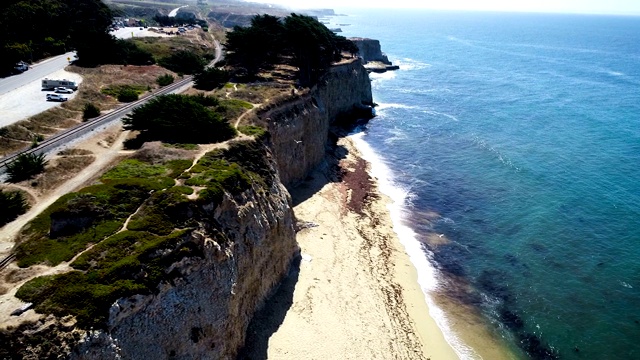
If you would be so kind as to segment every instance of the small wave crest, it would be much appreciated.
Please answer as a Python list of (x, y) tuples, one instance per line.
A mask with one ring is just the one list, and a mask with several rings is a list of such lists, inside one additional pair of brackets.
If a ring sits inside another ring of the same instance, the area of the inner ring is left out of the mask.
[(393, 223), (393, 228), (411, 261), (417, 270), (418, 282), (422, 290), (431, 316), (441, 330), (446, 340), (461, 359), (473, 359), (473, 350), (467, 346), (453, 333), (447, 316), (431, 298), (430, 293), (438, 289), (440, 285), (437, 275), (437, 271), (433, 265), (433, 255), (420, 242), (416, 233), (405, 223), (413, 194), (409, 188), (402, 186), (394, 180), (392, 171), (363, 138), (365, 134), (361, 132), (350, 136), (361, 153), (363, 158), (371, 164), (370, 175), (376, 178), (380, 192), (389, 197), (393, 202), (387, 206)]
[(400, 129), (396, 127), (392, 128), (394, 129), (389, 130), (389, 133), (392, 135), (384, 140), (385, 144), (390, 144), (399, 140), (404, 140), (408, 138), (407, 134), (403, 131)]
[(492, 146), (485, 140), (481, 139), (477, 136), (473, 136), (472, 142), (476, 145), (489, 152), (498, 160), (503, 164), (519, 173), (521, 169), (512, 162), (512, 160), (505, 155), (500, 151)]
[(426, 114), (436, 116), (441, 116), (457, 122), (460, 120), (455, 116), (450, 114), (449, 114), (436, 111), (432, 110), (424, 110), (423, 112)]
[(427, 63), (416, 60), (409, 58), (404, 58), (400, 59), (396, 59), (391, 62), (399, 66), (401, 71), (402, 70), (408, 71), (413, 70), (419, 70), (431, 67), (432, 65)]
[(377, 110), (382, 110), (392, 108), (412, 109), (416, 109), (418, 107), (409, 105), (396, 103), (378, 103), (376, 107)]

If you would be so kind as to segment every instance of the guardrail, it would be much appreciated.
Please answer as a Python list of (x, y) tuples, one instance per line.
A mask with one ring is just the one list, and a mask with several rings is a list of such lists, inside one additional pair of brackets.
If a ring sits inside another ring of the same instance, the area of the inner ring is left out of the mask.
[(41, 142), (37, 147), (16, 152), (6, 156), (0, 159), (0, 170), (12, 161), (22, 154), (39, 154), (46, 153), (60, 146), (65, 142), (73, 140), (78, 137), (82, 136), (88, 132), (124, 116), (133, 109), (142, 105), (155, 97), (169, 93), (191, 82), (194, 77), (188, 76), (179, 81), (166, 86), (154, 93), (148, 94), (142, 98), (134, 102), (122, 106), (107, 114), (91, 119)]

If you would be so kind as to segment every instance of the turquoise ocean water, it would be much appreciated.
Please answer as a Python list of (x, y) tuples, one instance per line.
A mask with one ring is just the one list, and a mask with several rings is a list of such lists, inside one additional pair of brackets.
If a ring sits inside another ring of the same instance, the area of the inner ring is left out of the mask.
[[(399, 230), (423, 279), (423, 287), (435, 286), (433, 279), (454, 278), (472, 285), (473, 291), (446, 289), (452, 299), (478, 307), (491, 327), (521, 353), (523, 358), (546, 359), (640, 359), (640, 17), (370, 10), (338, 10), (350, 16), (331, 18), (332, 26), (343, 23), (344, 36), (365, 36), (381, 40), (383, 50), (402, 70), (372, 77), (377, 115), (356, 138), (374, 161), (374, 170), (396, 202), (395, 221), (403, 220)], [(429, 233), (450, 241), (437, 246), (426, 241)]]

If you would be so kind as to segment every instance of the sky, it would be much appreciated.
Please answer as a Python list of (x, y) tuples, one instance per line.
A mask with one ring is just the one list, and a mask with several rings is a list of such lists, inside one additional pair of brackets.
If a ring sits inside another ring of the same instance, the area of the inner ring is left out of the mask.
[(451, 10), (509, 11), (526, 12), (545, 12), (568, 13), (639, 15), (640, 15), (640, 0), (421, 0), (319, 0), (315, 1), (303, 0), (252, 0), (256, 2), (264, 2), (289, 6), (295, 8), (337, 8), (417, 8)]

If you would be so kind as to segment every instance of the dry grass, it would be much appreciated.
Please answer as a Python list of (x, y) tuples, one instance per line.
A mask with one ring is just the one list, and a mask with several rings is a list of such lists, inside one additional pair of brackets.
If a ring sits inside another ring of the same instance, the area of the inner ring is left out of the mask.
[(56, 188), (63, 183), (72, 178), (82, 170), (95, 161), (96, 157), (92, 155), (65, 155), (51, 160), (43, 173), (38, 175), (34, 179), (23, 182), (24, 186), (39, 194), (43, 194)]
[(0, 156), (4, 156), (30, 146), (35, 136), (42, 135), (49, 137), (80, 123), (83, 109), (86, 103), (92, 103), (102, 110), (111, 109), (119, 105), (118, 101), (113, 97), (103, 94), (100, 90), (108, 86), (119, 85), (137, 85), (157, 89), (156, 78), (161, 75), (170, 74), (176, 78), (175, 73), (155, 65), (147, 66), (106, 65), (95, 68), (85, 68), (74, 66), (67, 67), (68, 71), (78, 73), (83, 77), (83, 81), (80, 85), (77, 96), (59, 107), (53, 108), (6, 127), (6, 133), (0, 137)]
[(66, 149), (61, 151), (56, 155), (62, 156), (66, 155), (71, 156), (76, 155), (92, 155), (93, 153), (92, 151), (85, 149)]
[(187, 150), (164, 146), (161, 142), (157, 141), (152, 142), (146, 142), (140, 150), (136, 151), (131, 158), (146, 162), (153, 164), (160, 164), (170, 160), (189, 159), (193, 159), (195, 155), (196, 151)]

